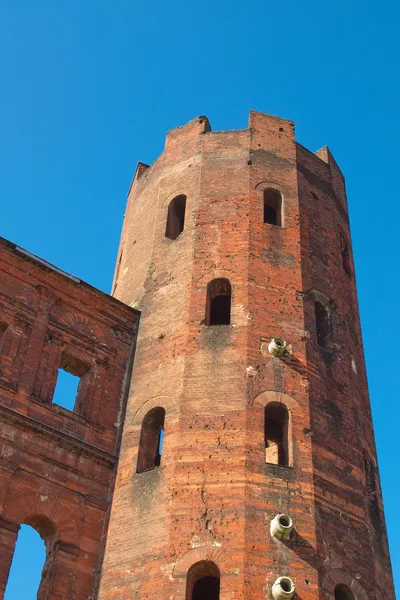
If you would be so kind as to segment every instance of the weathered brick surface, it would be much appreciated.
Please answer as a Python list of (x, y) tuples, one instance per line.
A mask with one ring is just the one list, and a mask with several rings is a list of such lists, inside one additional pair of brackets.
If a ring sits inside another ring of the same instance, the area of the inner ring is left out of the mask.
[[(96, 596), (116, 463), (139, 313), (75, 278), (67, 275), (0, 238), (0, 521), (0, 599), (3, 595), (19, 527), (24, 523), (33, 525), (46, 540), (47, 558), (39, 594), (40, 600), (87, 600)], [(74, 413), (51, 403), (59, 366), (74, 370), (83, 377)]]
[[(184, 598), (186, 572), (198, 560), (214, 560), (221, 572), (221, 600), (270, 598), (271, 584), (281, 574), (293, 577), (301, 600), (333, 599), (335, 584), (343, 583), (353, 588), (358, 600), (394, 598), (379, 485), (360, 330), (354, 274), (347, 275), (342, 267), (340, 234), (350, 241), (343, 176), (326, 148), (314, 155), (295, 142), (292, 122), (251, 111), (248, 130), (212, 133), (204, 116), (168, 133), (165, 151), (152, 166), (139, 165), (129, 196), (114, 284), (114, 295), (125, 303), (142, 311), (138, 342), (99, 593), (101, 600)], [(290, 411), (293, 467), (276, 467), (265, 464), (263, 410), (270, 401), (283, 402)], [(135, 474), (141, 423), (148, 410), (159, 405), (166, 410), (164, 447), (160, 469)], [(207, 283), (218, 276), (228, 278), (232, 286), (232, 325), (208, 328), (204, 323)], [(179, 194), (187, 195), (185, 230), (175, 241), (164, 237), (168, 202)], [(333, 315), (333, 347), (327, 351), (317, 346), (314, 309), (316, 299), (328, 303)], [(263, 190), (267, 187), (279, 188), (284, 198), (284, 226), (280, 228), (262, 223)], [(287, 512), (295, 520), (295, 529), (289, 541), (270, 539), (269, 520), (279, 512)], [(291, 359), (273, 358), (266, 350), (266, 341), (278, 335), (293, 345)]]

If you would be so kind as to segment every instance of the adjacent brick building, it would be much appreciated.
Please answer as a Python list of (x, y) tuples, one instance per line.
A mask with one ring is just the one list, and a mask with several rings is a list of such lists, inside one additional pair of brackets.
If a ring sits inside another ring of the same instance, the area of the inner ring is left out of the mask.
[[(134, 349), (139, 313), (116, 300), (0, 238), (0, 510), (0, 599), (3, 595), (20, 524), (29, 524), (37, 530), (45, 540), (47, 556), (38, 597), (42, 600), (86, 600), (96, 597), (106, 529)], [(81, 377), (74, 412), (52, 403), (52, 399), (59, 367)]]
[[(47, 537), (48, 556), (40, 600), (98, 598), (102, 600), (258, 600), (293, 597), (302, 600), (394, 600), (361, 337), (344, 179), (327, 147), (313, 154), (295, 141), (293, 122), (251, 111), (248, 130), (212, 132), (206, 116), (168, 133), (164, 153), (150, 166), (139, 163), (129, 195), (113, 287), (113, 299), (45, 265), (3, 241), (1, 248), (5, 263), (0, 299), (4, 308), (0, 353), (2, 418), (5, 422), (1, 470), (7, 480), (1, 533), (7, 559), (0, 571), (5, 582), (18, 526), (27, 521)], [(58, 366), (75, 371), (82, 381), (74, 415), (50, 403)], [(129, 394), (124, 408), (139, 312), (141, 316)], [(108, 515), (122, 420), (123, 432), (109, 522)]]

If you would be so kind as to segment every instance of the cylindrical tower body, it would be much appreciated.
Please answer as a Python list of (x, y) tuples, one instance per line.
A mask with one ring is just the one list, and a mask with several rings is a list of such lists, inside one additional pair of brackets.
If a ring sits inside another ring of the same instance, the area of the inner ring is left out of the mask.
[(295, 142), (293, 122), (251, 111), (248, 130), (212, 132), (204, 116), (168, 133), (164, 154), (150, 167), (139, 164), (129, 196), (114, 284), (114, 296), (142, 312), (100, 588), (99, 599), (250, 600), (293, 597), (293, 585), (299, 599), (394, 599), (363, 355), (343, 177), (327, 148), (314, 155)]

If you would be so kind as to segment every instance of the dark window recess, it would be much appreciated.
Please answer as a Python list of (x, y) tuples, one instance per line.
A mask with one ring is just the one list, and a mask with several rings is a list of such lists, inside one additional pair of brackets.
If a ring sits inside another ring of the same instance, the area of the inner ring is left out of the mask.
[(321, 302), (317, 301), (315, 304), (315, 313), (316, 323), (317, 341), (318, 345), (324, 348), (330, 348), (332, 343), (332, 330), (331, 317), (329, 309)]
[(201, 561), (192, 565), (187, 574), (186, 591), (186, 600), (219, 600), (220, 594), (220, 573), (218, 567), (212, 561)]
[(350, 257), (348, 245), (346, 240), (342, 234), (341, 237), (341, 250), (342, 266), (344, 270), (349, 277), (351, 276), (351, 272)]
[(164, 435), (165, 409), (161, 407), (155, 407), (148, 412), (143, 419), (140, 438), (138, 458), (136, 473), (140, 473), (150, 470), (160, 466), (161, 462), (162, 450)]
[(221, 278), (223, 279), (215, 279), (208, 284), (207, 291), (206, 320), (206, 325), (229, 325), (231, 321), (231, 286), (229, 280)]
[(364, 454), (364, 463), (366, 482), (366, 490), (367, 494), (376, 492), (376, 487), (375, 472), (373, 464), (371, 460)]
[(263, 218), (264, 222), (269, 224), (278, 226), (282, 226), (282, 196), (278, 189), (268, 188), (264, 191), (264, 214)]
[(219, 600), (220, 582), (218, 578), (210, 576), (206, 576), (199, 579), (194, 585), (193, 589), (192, 600)]
[(168, 207), (167, 221), (166, 226), (165, 236), (170, 239), (174, 240), (183, 232), (185, 219), (186, 199), (186, 195), (179, 195), (173, 199), (170, 203)]
[(356, 600), (355, 596), (347, 585), (343, 584), (338, 584), (335, 588), (335, 600)]
[(289, 414), (287, 409), (283, 404), (272, 402), (265, 407), (264, 416), (265, 459), (266, 463), (284, 466), (289, 466)]
[(0, 323), (0, 349), (2, 345), (2, 340), (4, 335), (7, 328), (7, 325), (1, 322)]

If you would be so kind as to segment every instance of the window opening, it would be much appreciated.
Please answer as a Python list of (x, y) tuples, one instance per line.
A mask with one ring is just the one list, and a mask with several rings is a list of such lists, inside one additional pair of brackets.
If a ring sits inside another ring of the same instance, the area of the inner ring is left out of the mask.
[(4, 596), (4, 600), (14, 600), (21, 597), (25, 600), (36, 600), (42, 577), (42, 573), (46, 558), (46, 551), (45, 544), (43, 540), (35, 529), (27, 525), (22, 525), (18, 534), (14, 555)]
[(218, 567), (212, 561), (201, 561), (192, 565), (187, 574), (186, 596), (186, 600), (219, 600), (220, 592), (220, 573)]
[(341, 251), (342, 265), (344, 270), (348, 276), (352, 276), (351, 275), (350, 256), (347, 242), (344, 236), (341, 234), (340, 238), (341, 240)]
[(321, 302), (317, 301), (315, 304), (315, 316), (316, 320), (317, 340), (318, 345), (325, 348), (329, 348), (331, 344), (332, 331), (331, 324), (331, 319), (329, 309)]
[(289, 466), (289, 414), (287, 409), (283, 404), (274, 402), (269, 404), (265, 407), (264, 416), (265, 457), (265, 463), (274, 464), (284, 466)]
[(80, 381), (79, 377), (72, 374), (59, 367), (56, 384), (53, 396), (53, 403), (73, 412), (78, 394), (78, 390)]
[(168, 209), (166, 228), (165, 237), (174, 240), (183, 232), (184, 228), (185, 215), (186, 203), (186, 195), (179, 195), (172, 200), (169, 204)]
[(282, 226), (282, 196), (279, 190), (271, 188), (267, 188), (264, 192), (264, 222), (269, 224), (278, 226)]
[(231, 283), (226, 279), (220, 278), (222, 279), (215, 279), (208, 284), (207, 291), (206, 321), (206, 325), (229, 325), (231, 321)]
[(1, 350), (2, 342), (6, 329), (7, 329), (7, 324), (0, 322), (0, 348)]
[(53, 395), (53, 403), (73, 412), (84, 415), (85, 409), (85, 399), (87, 395), (87, 388), (89, 372), (88, 366), (83, 362), (77, 358), (71, 355), (64, 354), (58, 371), (56, 383)]
[(161, 407), (157, 407), (150, 410), (143, 419), (140, 438), (138, 459), (136, 472), (140, 473), (151, 470), (160, 466), (163, 448), (164, 436), (165, 410)]
[(355, 596), (348, 586), (344, 584), (338, 584), (335, 588), (335, 600), (356, 600)]

